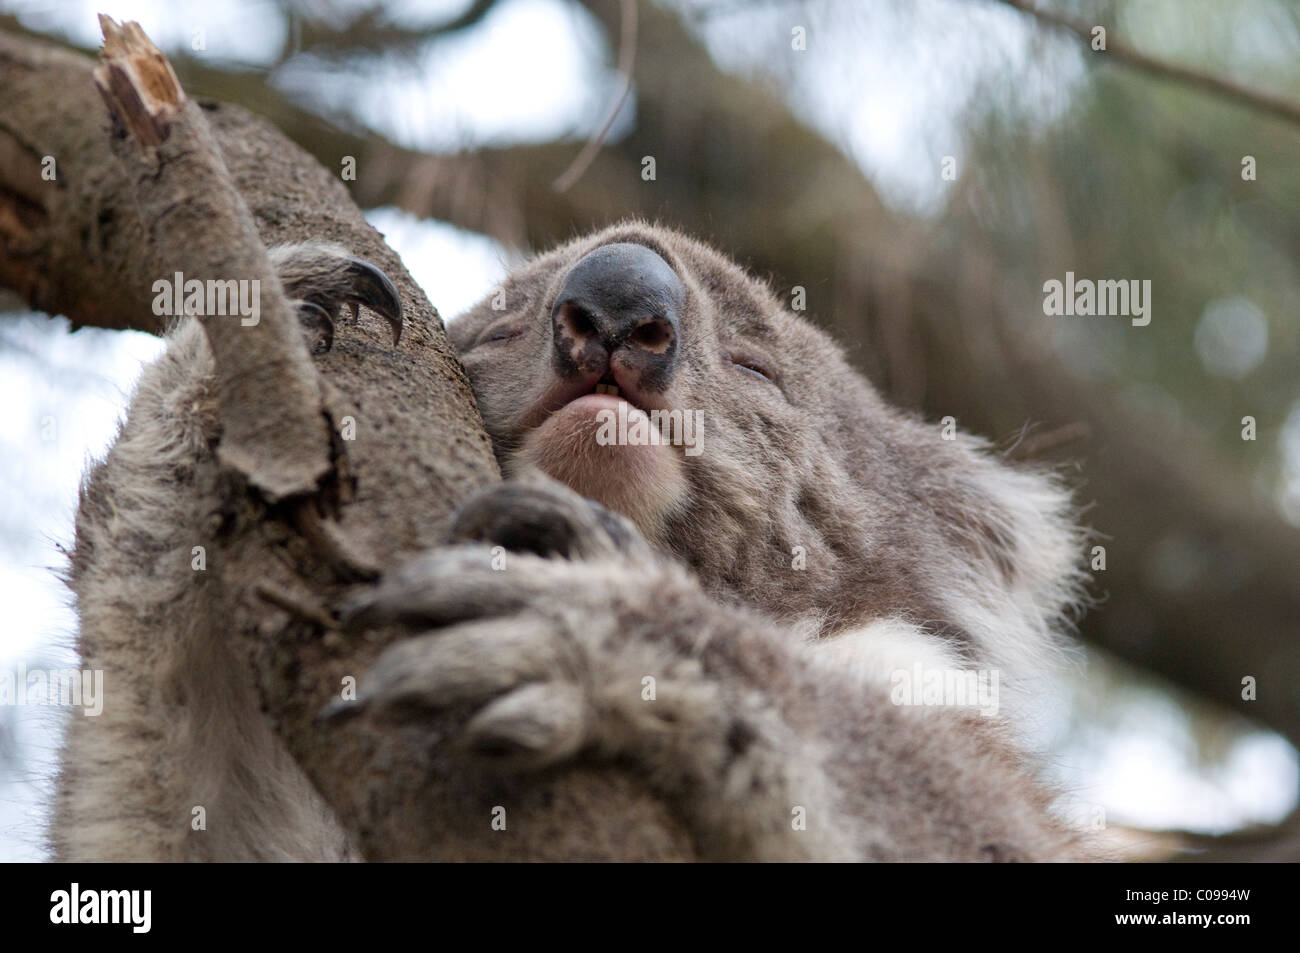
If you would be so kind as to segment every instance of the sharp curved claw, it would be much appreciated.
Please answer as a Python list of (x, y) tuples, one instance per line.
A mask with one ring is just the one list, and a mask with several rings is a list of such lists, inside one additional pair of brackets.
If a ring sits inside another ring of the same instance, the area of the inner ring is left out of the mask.
[(399, 343), (403, 324), (401, 302), (397, 289), (385, 273), (375, 265), (361, 258), (349, 257), (346, 273), (355, 296), (355, 301), (366, 306), (384, 318), (394, 330), (394, 345)]
[(320, 353), (327, 352), (332, 349), (335, 329), (333, 321), (326, 310), (313, 302), (305, 301), (300, 304), (298, 312), (299, 324), (313, 335), (311, 349), (313, 353)]

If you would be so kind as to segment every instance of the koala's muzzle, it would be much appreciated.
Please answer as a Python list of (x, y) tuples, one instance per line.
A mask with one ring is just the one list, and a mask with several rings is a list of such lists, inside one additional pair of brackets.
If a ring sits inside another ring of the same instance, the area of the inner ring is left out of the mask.
[(681, 280), (664, 259), (644, 245), (629, 243), (602, 245), (579, 260), (566, 276), (552, 312), (556, 370), (566, 379), (582, 374), (616, 375), (624, 369), (635, 374), (639, 388), (662, 391), (670, 382), (678, 357), (679, 315), (684, 306), (685, 290)]

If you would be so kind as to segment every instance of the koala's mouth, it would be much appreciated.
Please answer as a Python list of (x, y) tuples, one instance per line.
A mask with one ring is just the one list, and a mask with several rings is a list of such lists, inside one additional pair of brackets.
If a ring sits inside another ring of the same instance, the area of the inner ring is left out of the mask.
[(639, 404), (630, 393), (626, 392), (619, 384), (612, 373), (608, 373), (598, 381), (586, 396), (598, 395), (618, 398), (631, 406), (643, 411), (647, 409)]
[(573, 379), (554, 378), (547, 389), (523, 412), (516, 424), (517, 432), (520, 437), (539, 428), (557, 414), (581, 412), (593, 414), (602, 409), (618, 410), (621, 405), (647, 414), (654, 409), (669, 409), (665, 394), (642, 390), (634, 375), (616, 367), (610, 367), (598, 376), (592, 374)]
[(608, 372), (592, 385), (568, 399), (558, 410), (576, 409), (580, 407), (595, 409), (617, 409), (618, 405), (625, 403), (629, 407), (643, 412), (647, 410), (628, 390), (620, 385), (613, 372)]
[(687, 493), (682, 452), (662, 437), (662, 425), (643, 404), (652, 405), (657, 394), (643, 395), (635, 379), (619, 381), (615, 370), (595, 379), (569, 381), (553, 391), (544, 416), (524, 434), (511, 468), (519, 472), (531, 466), (633, 520), (647, 536), (654, 537), (666, 513), (679, 505)]

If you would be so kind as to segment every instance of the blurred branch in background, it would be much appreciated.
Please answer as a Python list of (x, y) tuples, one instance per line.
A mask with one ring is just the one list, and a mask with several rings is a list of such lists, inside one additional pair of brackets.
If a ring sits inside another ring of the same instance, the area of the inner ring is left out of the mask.
[[(1105, 54), (1129, 66), (1159, 78), (1180, 83), (1219, 95), (1295, 124), (1300, 124), (1300, 103), (1254, 89), (1221, 77), (1147, 55), (1113, 35), (1113, 30), (1107, 28), (1104, 49)], [(1032, 0), (996, 0), (1001, 3), (1030, 15), (1041, 23), (1072, 33), (1089, 45), (1093, 43), (1095, 29), (1100, 25), (1073, 18), (1044, 8)]]
[(590, 138), (568, 169), (554, 181), (553, 188), (558, 192), (565, 192), (574, 185), (594, 160), (632, 90), (637, 40), (637, 9), (636, 0), (621, 0), (621, 35), (618, 58), (618, 71), (622, 78), (621, 89), (600, 126)]
[(349, 59), (361, 55), (390, 55), (411, 53), (426, 45), (433, 38), (458, 32), (479, 24), (497, 4), (497, 0), (472, 0), (461, 13), (451, 18), (418, 25), (398, 25), (391, 18), (384, 3), (371, 3), (358, 10), (341, 11), (331, 17), (331, 7), (316, 5), (309, 12), (305, 4), (282, 4), (294, 25), (280, 59), (281, 64), (304, 50), (322, 58)]

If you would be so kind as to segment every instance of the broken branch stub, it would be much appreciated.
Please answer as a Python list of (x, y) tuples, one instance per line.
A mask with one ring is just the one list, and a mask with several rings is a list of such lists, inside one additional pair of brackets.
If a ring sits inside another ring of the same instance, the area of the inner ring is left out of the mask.
[(110, 17), (100, 13), (99, 20), (105, 39), (101, 54), (101, 64), (93, 71), (97, 86), (115, 120), (124, 124), (129, 135), (143, 145), (156, 147), (166, 139), (171, 125), (187, 99), (168, 60), (152, 43), (136, 21), (129, 21), (120, 26)]

